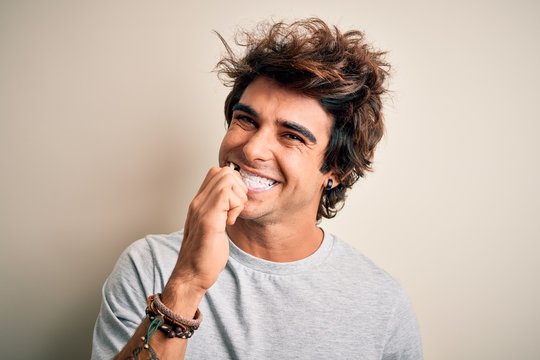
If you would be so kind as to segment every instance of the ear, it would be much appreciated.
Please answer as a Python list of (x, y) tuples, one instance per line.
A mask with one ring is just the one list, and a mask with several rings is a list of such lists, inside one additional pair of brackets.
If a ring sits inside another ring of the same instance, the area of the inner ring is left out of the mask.
[(339, 185), (339, 182), (337, 177), (333, 172), (329, 173), (327, 177), (325, 177), (324, 190), (328, 191), (334, 188)]

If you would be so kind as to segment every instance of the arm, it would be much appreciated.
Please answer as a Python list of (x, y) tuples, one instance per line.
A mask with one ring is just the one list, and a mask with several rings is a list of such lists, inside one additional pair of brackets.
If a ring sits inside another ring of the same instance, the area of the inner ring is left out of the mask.
[[(185, 318), (193, 318), (199, 303), (206, 292), (214, 283), (227, 262), (229, 252), (227, 236), (225, 230), (226, 224), (233, 224), (243, 208), (244, 204), (247, 200), (247, 189), (238, 173), (230, 168), (212, 168), (207, 175), (197, 194), (190, 205), (184, 229), (184, 237), (178, 259), (167, 284), (163, 290), (162, 301), (170, 309), (177, 314)], [(187, 340), (176, 338), (169, 339), (161, 331), (157, 331), (150, 339), (150, 345), (160, 359), (183, 358), (187, 344)], [(145, 336), (149, 323), (145, 318), (130, 339), (115, 359), (126, 359), (133, 355), (134, 351), (143, 345), (141, 337)], [(145, 307), (144, 299), (135, 299), (142, 302), (140, 306)]]
[[(185, 318), (193, 318), (204, 292), (191, 293), (189, 287), (182, 283), (178, 284), (173, 284), (170, 280), (162, 295), (164, 304), (174, 312), (179, 315)], [(168, 338), (162, 331), (157, 331), (151, 338), (150, 345), (160, 359), (184, 359), (188, 339), (172, 338)], [(146, 336), (150, 321), (145, 317), (129, 341), (119, 354), (115, 355), (115, 360), (129, 359), (133, 356), (135, 351), (140, 351), (141, 346), (145, 343), (141, 339)], [(138, 357), (133, 358), (138, 359)]]

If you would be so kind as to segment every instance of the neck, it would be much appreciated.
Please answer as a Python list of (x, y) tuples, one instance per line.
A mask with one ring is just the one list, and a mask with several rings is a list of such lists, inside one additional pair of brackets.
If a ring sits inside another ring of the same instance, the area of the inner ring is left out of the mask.
[(296, 225), (276, 223), (263, 225), (255, 221), (238, 218), (234, 225), (227, 226), (227, 232), (232, 241), (242, 250), (256, 257), (275, 262), (290, 262), (299, 260), (307, 257), (314, 253), (319, 247), (322, 242), (324, 234), (321, 229), (317, 227), (315, 222), (311, 223), (295, 224)]

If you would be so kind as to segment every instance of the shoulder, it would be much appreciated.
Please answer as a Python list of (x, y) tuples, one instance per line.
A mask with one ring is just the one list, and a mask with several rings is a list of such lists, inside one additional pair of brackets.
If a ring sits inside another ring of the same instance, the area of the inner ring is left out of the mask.
[(136, 259), (150, 256), (161, 255), (178, 254), (183, 236), (183, 230), (182, 230), (169, 234), (156, 234), (148, 235), (143, 238), (136, 241), (129, 245), (124, 251), (120, 258), (125, 257)]
[(168, 235), (150, 235), (132, 243), (122, 252), (102, 289), (102, 302), (100, 312), (95, 326), (92, 355), (92, 359), (110, 359), (120, 350), (133, 334), (144, 315), (146, 306), (146, 298), (151, 294), (161, 291), (176, 261), (182, 237), (182, 232), (178, 232)]
[(385, 335), (384, 358), (422, 359), (422, 350), (418, 326), (415, 314), (407, 294), (400, 282), (357, 250), (334, 235), (334, 244), (329, 266), (336, 271), (335, 275), (344, 280), (344, 292), (361, 308), (366, 311), (377, 314), (377, 318), (381, 318)]
[(340, 289), (340, 293), (346, 296), (351, 305), (377, 313), (387, 320), (401, 308), (408, 306), (408, 298), (401, 284), (395, 278), (353, 247), (333, 235), (334, 240), (332, 252), (329, 258), (328, 265), (332, 272), (332, 276), (337, 285)]
[(334, 235), (330, 235), (333, 239), (333, 247), (331, 256), (328, 265), (344, 276), (351, 277), (352, 279), (367, 285), (384, 288), (388, 290), (400, 291), (401, 286), (397, 280), (367, 257), (349, 244)]
[(155, 291), (156, 282), (159, 282), (159, 278), (168, 277), (177, 259), (178, 254), (183, 235), (183, 231), (179, 231), (174, 233), (165, 235), (148, 235), (130, 244), (122, 253), (118, 259), (116, 264), (105, 285), (108, 292), (114, 292), (119, 287), (123, 288), (128, 287), (137, 287), (140, 292), (150, 293)]
[(153, 293), (160, 291), (168, 278), (176, 260), (181, 236), (181, 232), (168, 235), (149, 235), (130, 244), (119, 257), (103, 288), (103, 299), (110, 309), (120, 317), (138, 323), (144, 311), (146, 297)]
[(143, 238), (136, 241), (129, 245), (123, 252), (118, 261), (117, 266), (140, 267), (147, 267), (151, 264), (159, 264), (171, 262), (171, 259), (175, 261), (180, 248), (183, 236), (183, 230), (169, 234), (158, 234), (148, 235)]

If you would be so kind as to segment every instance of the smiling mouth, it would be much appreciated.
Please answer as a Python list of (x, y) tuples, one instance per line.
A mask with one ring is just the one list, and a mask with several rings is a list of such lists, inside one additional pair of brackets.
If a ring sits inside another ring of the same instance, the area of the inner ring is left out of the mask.
[(241, 176), (244, 183), (245, 183), (249, 190), (256, 191), (263, 191), (267, 190), (271, 188), (278, 183), (277, 181), (250, 173), (244, 170), (238, 165), (233, 163), (229, 163), (228, 166), (239, 172)]

